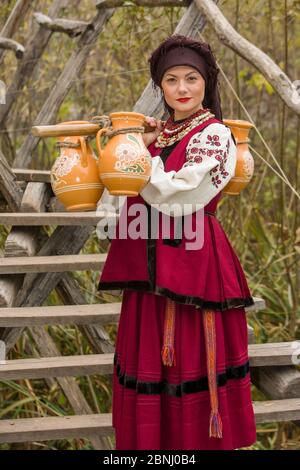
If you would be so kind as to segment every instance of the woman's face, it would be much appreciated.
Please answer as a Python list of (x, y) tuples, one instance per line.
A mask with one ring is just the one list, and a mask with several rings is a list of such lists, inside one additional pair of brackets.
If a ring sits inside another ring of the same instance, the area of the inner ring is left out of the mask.
[[(170, 107), (174, 109), (174, 119), (177, 120), (184, 119), (200, 109), (203, 109), (202, 103), (205, 95), (205, 81), (201, 74), (195, 68), (188, 66), (175, 66), (168, 69), (163, 76), (161, 84), (165, 100)], [(190, 98), (186, 101), (177, 101), (182, 98)]]

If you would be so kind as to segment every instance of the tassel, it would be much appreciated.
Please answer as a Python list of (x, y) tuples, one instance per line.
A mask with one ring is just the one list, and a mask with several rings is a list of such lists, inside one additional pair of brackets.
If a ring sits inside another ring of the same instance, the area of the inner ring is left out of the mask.
[(222, 423), (220, 415), (218, 411), (215, 414), (212, 410), (211, 412), (209, 430), (209, 437), (222, 438)]
[(164, 336), (163, 345), (161, 353), (162, 357), (162, 361), (165, 366), (169, 366), (176, 365), (175, 351), (174, 344), (175, 323), (176, 303), (170, 299), (166, 297), (165, 317), (164, 326)]
[(203, 317), (204, 319), (204, 327), (206, 348), (208, 379), (209, 390), (210, 396), (211, 410), (209, 428), (209, 437), (222, 438), (222, 421), (218, 409), (218, 396), (217, 385), (216, 362), (216, 343), (215, 320), (215, 315), (213, 310), (208, 310), (204, 309)]

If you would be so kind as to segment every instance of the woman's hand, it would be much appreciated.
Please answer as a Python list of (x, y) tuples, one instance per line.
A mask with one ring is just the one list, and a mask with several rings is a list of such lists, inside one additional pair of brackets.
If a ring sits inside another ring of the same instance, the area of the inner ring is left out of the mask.
[(151, 143), (155, 141), (160, 132), (162, 131), (163, 127), (164, 121), (160, 120), (157, 120), (156, 118), (148, 116), (145, 116), (145, 121), (147, 125), (153, 127), (153, 131), (143, 133), (142, 136), (145, 146), (148, 147)]

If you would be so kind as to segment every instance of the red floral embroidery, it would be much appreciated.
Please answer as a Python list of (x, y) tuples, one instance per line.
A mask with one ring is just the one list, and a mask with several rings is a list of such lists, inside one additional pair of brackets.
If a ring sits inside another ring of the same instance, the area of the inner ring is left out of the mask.
[[(211, 170), (210, 173), (212, 184), (217, 188), (222, 183), (222, 179), (226, 179), (227, 178), (229, 174), (225, 169), (225, 164), (227, 161), (228, 154), (229, 150), (229, 139), (226, 144), (226, 151), (223, 152), (223, 156), (220, 161), (218, 157), (216, 157), (220, 162), (220, 164), (216, 167)], [(217, 176), (215, 173), (218, 172)]]
[(214, 146), (219, 146), (222, 144), (219, 141), (219, 136), (215, 134), (216, 135), (210, 136), (212, 135), (207, 135), (207, 141), (206, 143), (211, 145)]
[(200, 155), (196, 154), (191, 154), (187, 156), (187, 162), (182, 166), (190, 166), (196, 163), (197, 164), (201, 163), (203, 159)]
[(222, 184), (222, 180), (226, 179), (229, 174), (225, 169), (225, 165), (227, 161), (230, 145), (229, 139), (227, 140), (225, 148), (217, 148), (221, 147), (220, 136), (216, 134), (212, 135), (208, 134), (205, 143), (197, 138), (196, 137), (192, 138), (187, 148), (186, 157), (186, 162), (182, 167), (193, 166), (191, 165), (202, 163), (204, 159), (208, 157), (209, 159), (213, 157), (218, 163), (209, 173), (212, 185), (218, 188)]

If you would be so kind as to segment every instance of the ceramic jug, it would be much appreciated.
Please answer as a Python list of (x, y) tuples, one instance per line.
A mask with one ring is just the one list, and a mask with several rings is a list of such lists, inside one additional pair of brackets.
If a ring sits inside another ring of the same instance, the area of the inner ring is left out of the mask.
[(251, 141), (248, 137), (250, 129), (255, 126), (248, 121), (244, 120), (223, 119), (223, 123), (230, 128), (236, 140), (237, 148), (237, 162), (234, 176), (225, 187), (222, 192), (229, 195), (237, 195), (249, 184), (254, 172), (254, 160), (249, 150), (248, 143)]
[[(112, 128), (104, 128), (98, 131), (96, 138), (96, 142), (99, 155), (99, 173), (101, 180), (111, 195), (116, 195), (137, 196), (150, 179), (152, 163), (150, 154), (142, 139), (142, 133), (129, 129), (137, 127), (143, 128), (145, 116), (143, 114), (132, 112), (114, 112), (109, 115), (112, 124)], [(101, 141), (101, 136), (107, 134), (108, 138), (110, 130), (117, 131), (124, 128), (124, 132), (110, 137), (104, 149), (102, 148)], [(128, 132), (125, 131), (128, 127)]]
[[(104, 190), (104, 186), (100, 179), (98, 169), (98, 163), (96, 155), (84, 136), (62, 136), (58, 138), (58, 145), (60, 148), (60, 154), (51, 169), (51, 183), (53, 191), (56, 196), (68, 211), (86, 211), (95, 210)], [(69, 124), (88, 123), (87, 121), (70, 121), (61, 124)]]

